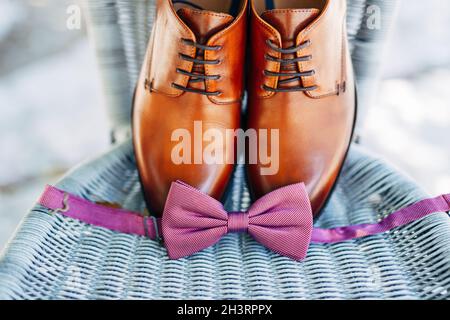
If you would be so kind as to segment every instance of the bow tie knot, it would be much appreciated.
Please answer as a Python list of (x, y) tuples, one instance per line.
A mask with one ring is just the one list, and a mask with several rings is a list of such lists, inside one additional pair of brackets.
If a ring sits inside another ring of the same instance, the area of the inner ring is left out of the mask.
[(171, 259), (176, 259), (188, 256), (211, 246), (218, 242), (223, 236), (229, 233), (247, 233), (258, 242), (273, 251), (296, 260), (302, 260), (306, 255), (312, 235), (312, 211), (307, 192), (303, 183), (287, 186), (274, 191), (264, 196), (258, 200), (249, 208), (248, 212), (226, 212), (221, 203), (208, 195), (178, 180), (172, 184), (167, 198), (162, 221), (162, 231), (168, 254)]
[(249, 216), (247, 212), (232, 212), (228, 213), (228, 218), (227, 225), (228, 233), (246, 233), (248, 232), (249, 222)]

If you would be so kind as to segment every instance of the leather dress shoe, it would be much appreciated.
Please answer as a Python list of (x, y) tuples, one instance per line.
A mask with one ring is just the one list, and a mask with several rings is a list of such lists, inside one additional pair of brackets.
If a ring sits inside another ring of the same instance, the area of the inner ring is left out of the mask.
[[(233, 169), (233, 161), (228, 161), (235, 154), (235, 145), (224, 143), (221, 152), (227, 161), (203, 161), (202, 152), (209, 144), (203, 140), (196, 145), (194, 135), (203, 135), (211, 129), (223, 133), (228, 129), (235, 130), (240, 127), (241, 105), (243, 93), (243, 70), (245, 55), (248, 7), (248, 0), (192, 0), (188, 1), (158, 0), (156, 17), (143, 64), (136, 88), (133, 105), (132, 128), (136, 161), (148, 208), (150, 213), (158, 216), (162, 214), (171, 183), (176, 180), (181, 180), (217, 199), (222, 198)], [(182, 152), (176, 148), (184, 141), (180, 137), (187, 138), (180, 133), (189, 133), (191, 140)], [(181, 157), (182, 161), (174, 160), (174, 152), (176, 157)]]
[[(286, 185), (302, 182), (306, 184), (315, 217), (320, 213), (336, 182), (351, 142), (356, 114), (356, 97), (352, 63), (349, 51), (346, 28), (346, 0), (278, 0), (272, 1), (252, 0), (250, 5), (251, 47), (248, 117), (247, 126), (254, 129), (279, 129), (279, 171), (273, 175), (262, 175), (260, 169), (265, 166), (259, 162), (246, 166), (252, 195), (257, 198), (276, 189)], [(272, 3), (275, 7), (267, 7), (267, 3)], [(272, 150), (262, 150), (270, 155)]]

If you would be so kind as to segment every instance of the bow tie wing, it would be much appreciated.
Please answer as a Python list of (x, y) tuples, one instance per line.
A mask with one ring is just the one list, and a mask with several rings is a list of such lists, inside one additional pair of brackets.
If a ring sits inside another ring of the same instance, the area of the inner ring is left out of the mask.
[(167, 199), (162, 220), (162, 231), (168, 254), (171, 259), (177, 259), (191, 255), (215, 244), (227, 233), (227, 214), (221, 203), (198, 190), (181, 182), (174, 182), (171, 187)]
[(301, 183), (281, 188), (270, 193), (260, 199), (253, 204), (249, 211), (249, 234), (257, 241), (271, 250), (280, 254), (296, 260), (303, 260), (306, 256), (311, 239), (313, 224), (313, 218), (311, 206), (305, 186)]

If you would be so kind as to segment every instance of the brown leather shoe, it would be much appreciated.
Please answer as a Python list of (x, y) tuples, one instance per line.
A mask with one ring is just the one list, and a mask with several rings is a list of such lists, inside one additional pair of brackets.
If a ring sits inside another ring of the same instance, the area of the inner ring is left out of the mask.
[[(279, 129), (279, 171), (274, 175), (261, 175), (262, 163), (248, 165), (248, 173), (252, 195), (258, 197), (286, 185), (301, 182), (306, 184), (312, 204), (314, 215), (317, 216), (330, 194), (340, 171), (351, 141), (356, 114), (356, 102), (353, 72), (346, 31), (346, 0), (275, 0), (275, 9), (267, 8), (265, 0), (251, 0), (251, 79), (249, 83), (249, 104), (248, 127), (256, 129)], [(270, 144), (265, 151), (271, 154)]]
[[(245, 55), (247, 8), (247, 0), (195, 0), (185, 1), (159, 0), (157, 4), (157, 14), (142, 70), (137, 84), (134, 101), (133, 120), (133, 134), (136, 160), (148, 207), (151, 213), (157, 215), (162, 214), (170, 184), (179, 179), (218, 199), (222, 197), (233, 169), (233, 163), (235, 148), (232, 143), (223, 143), (223, 162), (218, 158), (212, 164), (202, 157), (202, 151), (210, 144), (202, 141), (197, 145), (198, 139), (210, 129), (224, 133), (226, 129), (234, 130), (240, 127), (241, 103), (243, 92), (243, 70)], [(179, 149), (181, 143), (190, 147)], [(185, 141), (186, 134), (190, 135), (190, 141)]]

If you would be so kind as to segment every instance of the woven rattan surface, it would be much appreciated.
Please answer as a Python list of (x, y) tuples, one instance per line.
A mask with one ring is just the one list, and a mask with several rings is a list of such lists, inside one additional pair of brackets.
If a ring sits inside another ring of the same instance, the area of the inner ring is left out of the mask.
[[(168, 260), (165, 249), (157, 242), (141, 237), (123, 234), (92, 226), (58, 215), (52, 215), (44, 208), (36, 206), (25, 220), (0, 261), (0, 298), (55, 299), (181, 298), (218, 299), (244, 298), (259, 299), (291, 299), (298, 298), (321, 299), (409, 298), (416, 299), (442, 299), (450, 297), (450, 219), (446, 213), (438, 213), (406, 226), (387, 233), (336, 244), (311, 245), (306, 260), (299, 263), (270, 252), (246, 235), (229, 234), (216, 245), (193, 256), (175, 261)], [(355, 146), (351, 151), (342, 176), (330, 201), (316, 226), (328, 227), (377, 221), (391, 212), (426, 197), (416, 185), (379, 160), (370, 156)], [(127, 142), (99, 159), (81, 166), (66, 176), (57, 186), (92, 201), (107, 201), (121, 204), (128, 209), (142, 210), (144, 206), (130, 142)], [(250, 202), (242, 168), (238, 166), (225, 201), (228, 210), (245, 210)]]

